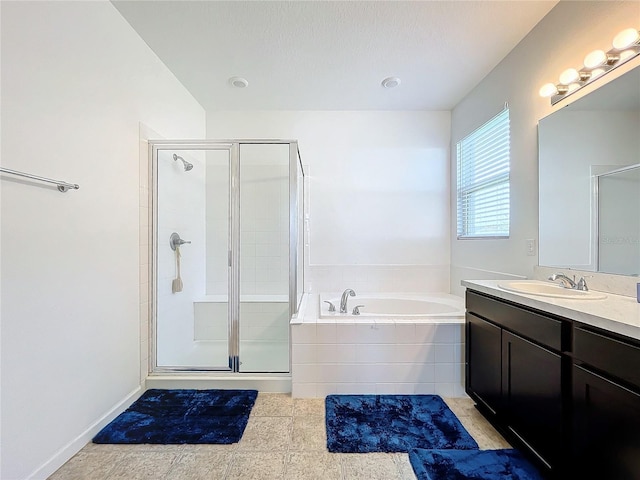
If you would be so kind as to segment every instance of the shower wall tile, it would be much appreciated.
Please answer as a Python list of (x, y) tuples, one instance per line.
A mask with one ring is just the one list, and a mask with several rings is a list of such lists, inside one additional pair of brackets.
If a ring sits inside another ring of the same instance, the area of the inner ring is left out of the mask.
[(228, 311), (226, 302), (194, 302), (194, 341), (226, 341), (228, 338)]

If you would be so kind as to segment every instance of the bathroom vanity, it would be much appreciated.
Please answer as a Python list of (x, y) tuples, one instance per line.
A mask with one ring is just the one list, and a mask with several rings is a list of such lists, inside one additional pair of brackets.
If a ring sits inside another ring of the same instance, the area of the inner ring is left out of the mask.
[(561, 299), (519, 294), (502, 290), (496, 281), (463, 281), (466, 288), (466, 391), (477, 404), (478, 408), (514, 445), (528, 454), (551, 478), (640, 479), (640, 306), (634, 298), (612, 295), (600, 300)]

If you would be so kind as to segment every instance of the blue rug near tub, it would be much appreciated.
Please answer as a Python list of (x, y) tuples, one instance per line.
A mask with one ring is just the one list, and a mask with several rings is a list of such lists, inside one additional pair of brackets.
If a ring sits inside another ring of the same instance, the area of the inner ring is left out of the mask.
[(542, 480), (543, 478), (532, 464), (530, 464), (516, 449), (492, 450), (433, 450), (418, 449), (409, 451), (409, 459), (418, 480)]
[(241, 438), (248, 421), (249, 415), (257, 397), (257, 390), (170, 390), (152, 389), (145, 392), (140, 398), (96, 435), (92, 442), (103, 444), (229, 444), (238, 442)]
[(351, 453), (390, 452), (407, 452), (415, 448), (436, 449), (478, 449), (478, 445), (464, 428), (456, 416), (438, 395), (328, 395), (325, 402), (326, 419), (327, 447), (330, 452)]

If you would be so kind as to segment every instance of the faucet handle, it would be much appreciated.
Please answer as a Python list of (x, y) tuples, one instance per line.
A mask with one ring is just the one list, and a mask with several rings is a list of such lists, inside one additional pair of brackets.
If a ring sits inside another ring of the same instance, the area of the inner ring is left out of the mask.
[(364, 305), (358, 305), (354, 307), (352, 313), (354, 315), (360, 315), (360, 311), (359, 308), (362, 308), (366, 306)]
[(323, 303), (325, 303), (329, 304), (328, 311), (331, 312), (335, 312), (336, 310), (335, 306), (332, 302), (328, 301), (324, 301)]
[(594, 276), (592, 275), (588, 275), (586, 276), (582, 276), (577, 283), (576, 289), (578, 290), (587, 291), (589, 290), (585, 278), (591, 278)]

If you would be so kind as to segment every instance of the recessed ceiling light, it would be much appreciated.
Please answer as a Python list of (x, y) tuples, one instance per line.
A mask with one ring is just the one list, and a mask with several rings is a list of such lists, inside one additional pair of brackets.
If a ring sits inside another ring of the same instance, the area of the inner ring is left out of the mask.
[(400, 85), (401, 81), (401, 79), (397, 77), (388, 77), (383, 80), (382, 79), (381, 85), (385, 88), (394, 88)]
[(248, 82), (245, 78), (234, 76), (236, 77), (233, 77), (229, 78), (229, 84), (234, 87), (239, 88), (244, 88), (248, 86)]

